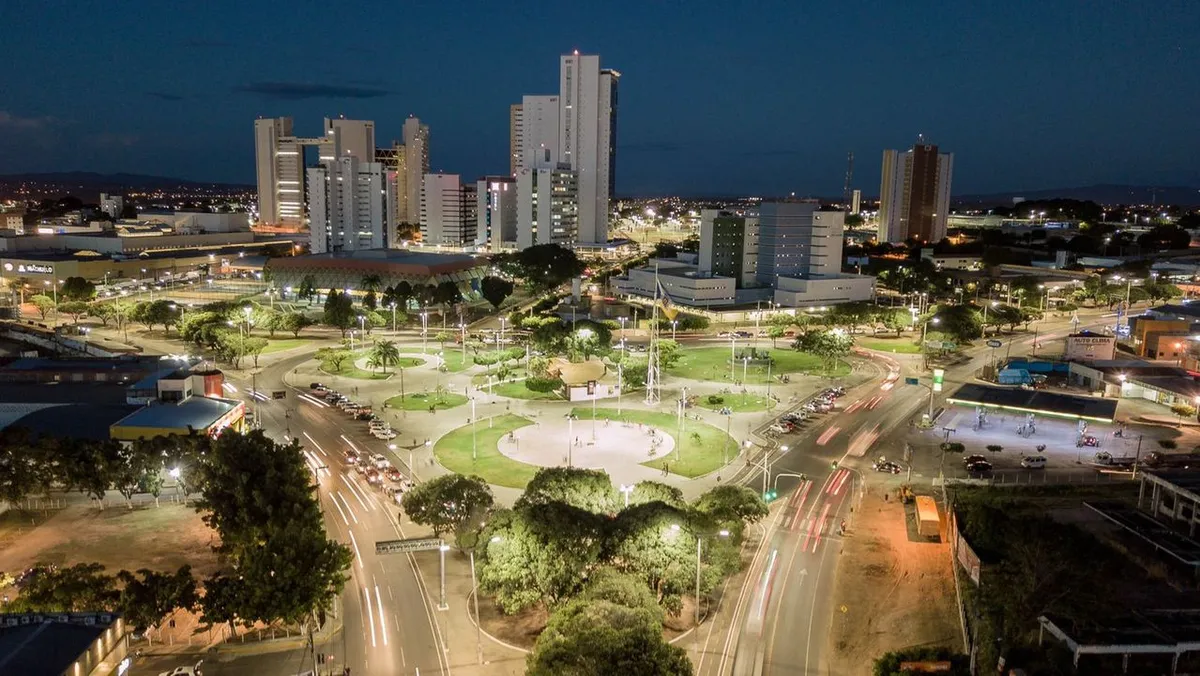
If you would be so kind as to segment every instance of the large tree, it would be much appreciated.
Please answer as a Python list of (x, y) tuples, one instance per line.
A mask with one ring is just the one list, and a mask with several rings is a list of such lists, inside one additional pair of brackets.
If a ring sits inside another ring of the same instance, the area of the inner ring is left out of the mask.
[(39, 565), (27, 578), (19, 596), (10, 604), (8, 610), (12, 612), (89, 612), (114, 610), (119, 599), (114, 577), (104, 573), (105, 567), (98, 563), (80, 563), (68, 567), (54, 568)]
[(60, 294), (64, 299), (78, 301), (90, 301), (96, 296), (96, 285), (82, 277), (73, 276), (66, 278), (63, 282), (60, 290)]
[(144, 629), (158, 625), (164, 617), (178, 609), (192, 610), (198, 602), (196, 583), (189, 565), (184, 565), (174, 573), (162, 573), (146, 569), (139, 569), (136, 574), (126, 570), (118, 571), (117, 578), (123, 584), (117, 605), (126, 621), (138, 629)]
[(422, 483), (405, 493), (402, 500), (402, 506), (413, 522), (433, 528), (435, 537), (452, 530), (459, 538), (481, 527), (495, 502), (489, 485), (482, 479), (476, 476), (466, 476), (459, 474), (447, 474)]
[(42, 320), (45, 320), (48, 313), (55, 308), (57, 304), (51, 297), (41, 294), (30, 296), (28, 302), (34, 305)]
[(551, 243), (532, 246), (512, 255), (505, 262), (507, 269), (514, 273), (512, 276), (522, 279), (530, 289), (539, 294), (549, 291), (582, 274), (586, 267), (573, 250)]
[(345, 338), (347, 331), (357, 322), (352, 300), (348, 294), (331, 288), (325, 302), (323, 318), (324, 323), (340, 330), (342, 338)]
[(385, 374), (389, 366), (393, 366), (397, 364), (399, 360), (399, 349), (394, 341), (389, 340), (375, 341), (370, 350), (369, 356), (383, 368)]
[(744, 526), (760, 521), (768, 515), (768, 509), (766, 504), (757, 492), (745, 486), (727, 484), (712, 488), (697, 499), (694, 506), (697, 511), (711, 517), (720, 528), (729, 530), (734, 538), (738, 540)]
[(539, 470), (527, 485), (525, 491), (516, 503), (517, 507), (542, 505), (554, 502), (564, 503), (593, 513), (610, 514), (616, 511), (616, 492), (609, 476), (605, 471), (570, 467), (547, 467)]
[(632, 608), (605, 600), (579, 600), (566, 604), (552, 615), (527, 660), (527, 673), (531, 676), (558, 676), (562, 674), (577, 676), (608, 676), (615, 673), (624, 676), (689, 676), (693, 670), (685, 650), (667, 643), (663, 639), (661, 625), (651, 611), (641, 608)]
[(279, 321), (279, 329), (290, 332), (297, 339), (300, 332), (307, 327), (312, 326), (315, 322), (302, 313), (293, 311), (281, 314)]
[(484, 277), (480, 283), (480, 288), (481, 294), (497, 311), (506, 298), (513, 294), (514, 286), (513, 282), (503, 278), (489, 275)]

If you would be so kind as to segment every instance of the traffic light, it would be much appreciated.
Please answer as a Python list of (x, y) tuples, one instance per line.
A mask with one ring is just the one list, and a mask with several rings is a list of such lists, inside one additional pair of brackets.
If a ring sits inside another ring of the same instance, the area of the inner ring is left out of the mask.
[(777, 492), (774, 490), (770, 490), (763, 493), (763, 499), (765, 502), (769, 502), (777, 498)]
[(837, 460), (833, 460), (832, 462), (831, 460), (831, 468), (836, 469), (837, 469), (839, 464)]

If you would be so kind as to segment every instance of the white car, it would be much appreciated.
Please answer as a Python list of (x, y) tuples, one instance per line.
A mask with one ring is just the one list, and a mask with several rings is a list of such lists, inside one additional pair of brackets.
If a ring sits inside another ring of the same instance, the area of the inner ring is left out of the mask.
[(372, 435), (378, 439), (385, 440), (389, 440), (393, 439), (397, 436), (395, 432), (390, 430), (371, 430)]
[(1026, 456), (1021, 459), (1021, 468), (1038, 469), (1044, 469), (1046, 465), (1046, 458), (1043, 456)]
[(203, 660), (196, 662), (194, 666), (183, 666), (159, 673), (159, 676), (202, 676), (201, 667)]
[(386, 457), (381, 454), (376, 454), (372, 456), (372, 462), (377, 469), (386, 469), (390, 467), (390, 463)]
[(373, 431), (377, 429), (390, 430), (391, 426), (389, 422), (380, 420), (374, 420), (369, 423), (369, 429)]

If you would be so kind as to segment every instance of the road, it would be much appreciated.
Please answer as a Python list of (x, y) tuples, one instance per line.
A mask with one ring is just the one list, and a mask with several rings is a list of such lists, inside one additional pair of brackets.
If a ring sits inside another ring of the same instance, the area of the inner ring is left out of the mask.
[[(438, 620), (437, 552), (424, 552), (413, 555), (376, 555), (375, 541), (406, 538), (405, 526), (398, 521), (399, 507), (345, 464), (344, 451), (348, 448), (387, 455), (396, 467), (408, 474), (408, 467), (381, 442), (366, 434), (366, 425), (352, 421), (335, 408), (311, 402), (285, 386), (282, 375), (312, 356), (306, 354), (268, 366), (257, 374), (256, 383), (259, 392), (288, 389), (286, 400), (253, 401), (264, 431), (281, 442), (289, 433), (299, 439), (310, 467), (315, 468), (328, 535), (353, 549), (354, 558), (340, 603), (343, 628), (329, 645), (318, 646), (317, 652), (333, 656), (332, 665), (350, 667), (353, 674), (439, 675), (451, 673), (445, 634)], [(302, 668), (312, 669), (312, 651), (299, 650), (238, 658), (230, 662), (206, 661), (205, 674), (223, 675), (262, 674), (266, 676), (296, 675)], [(189, 663), (187, 657), (156, 661), (141, 674)], [(230, 379), (242, 397), (250, 391), (249, 380)], [(428, 580), (420, 573), (416, 556), (431, 573)]]

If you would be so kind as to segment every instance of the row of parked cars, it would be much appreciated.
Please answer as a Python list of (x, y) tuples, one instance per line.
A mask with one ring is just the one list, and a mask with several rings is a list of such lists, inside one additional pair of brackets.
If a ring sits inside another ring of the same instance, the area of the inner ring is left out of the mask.
[(382, 454), (369, 454), (346, 448), (344, 455), (347, 463), (371, 485), (381, 489), (389, 497), (393, 499), (399, 504), (403, 494), (413, 486), (412, 482), (408, 479)]
[(811, 416), (826, 413), (832, 410), (836, 400), (845, 394), (845, 389), (839, 386), (826, 389), (818, 394), (808, 402), (796, 410), (784, 414), (767, 429), (769, 435), (785, 434), (794, 431), (796, 427)]
[(390, 424), (374, 414), (370, 406), (352, 400), (346, 396), (319, 383), (310, 383), (310, 389), (314, 396), (322, 397), (327, 403), (340, 409), (356, 420), (367, 422), (370, 434), (378, 439), (386, 441), (397, 437), (396, 432), (391, 428)]

